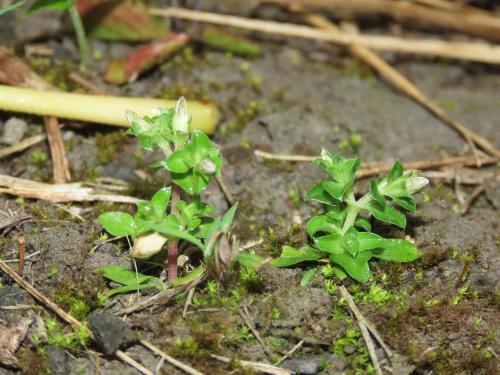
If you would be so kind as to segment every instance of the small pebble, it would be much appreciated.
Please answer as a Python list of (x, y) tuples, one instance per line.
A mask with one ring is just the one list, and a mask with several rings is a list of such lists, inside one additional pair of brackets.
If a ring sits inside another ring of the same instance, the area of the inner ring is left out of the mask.
[(18, 142), (22, 139), (28, 128), (27, 124), (24, 120), (14, 117), (13, 117), (5, 122), (4, 128), (4, 132), (1, 142), (7, 144), (11, 145)]

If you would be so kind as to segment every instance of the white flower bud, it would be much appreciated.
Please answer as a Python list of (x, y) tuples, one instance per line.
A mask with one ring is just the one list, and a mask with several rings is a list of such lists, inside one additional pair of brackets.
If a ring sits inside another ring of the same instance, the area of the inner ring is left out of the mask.
[(411, 193), (417, 192), (418, 191), (425, 187), (429, 182), (427, 178), (419, 176), (415, 176), (409, 178), (406, 183), (407, 190)]
[(200, 164), (200, 168), (203, 173), (208, 174), (210, 175), (215, 173), (217, 169), (215, 163), (208, 159), (203, 159)]
[(173, 129), (177, 132), (189, 133), (189, 115), (187, 109), (187, 104), (185, 98), (181, 97), (177, 102), (173, 119)]
[(126, 118), (128, 122), (131, 126), (135, 123), (140, 127), (141, 131), (146, 131), (150, 129), (151, 125), (145, 121), (133, 111), (129, 110), (126, 110), (125, 113)]
[(158, 233), (154, 232), (149, 234), (139, 236), (135, 241), (131, 253), (132, 257), (143, 259), (148, 258), (156, 254), (161, 250), (167, 239)]

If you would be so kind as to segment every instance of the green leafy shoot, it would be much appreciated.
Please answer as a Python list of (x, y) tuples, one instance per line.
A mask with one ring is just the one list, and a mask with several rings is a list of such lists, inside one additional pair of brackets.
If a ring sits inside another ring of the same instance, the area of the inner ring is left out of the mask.
[(156, 289), (160, 291), (165, 289), (164, 283), (156, 277), (140, 274), (119, 266), (107, 266), (96, 270), (96, 271), (101, 272), (105, 278), (119, 284), (124, 285), (121, 287), (115, 288), (108, 292), (106, 296), (109, 298), (114, 295), (127, 293), (145, 289)]
[(20, 1), (4, 7), (0, 7), (0, 16), (16, 9), (23, 5), (26, 2), (24, 1)]
[[(310, 218), (306, 228), (311, 243), (297, 249), (285, 245), (281, 256), (271, 263), (277, 267), (286, 267), (305, 262), (327, 261), (331, 263), (331, 273), (343, 280), (347, 275), (360, 282), (366, 282), (372, 277), (368, 262), (373, 258), (398, 262), (411, 262), (422, 256), (413, 243), (402, 239), (386, 239), (371, 232), (371, 225), (367, 217), (371, 216), (380, 221), (397, 226), (403, 229), (406, 227), (406, 217), (402, 210), (415, 211), (416, 207), (413, 195), (428, 184), (428, 180), (417, 175), (416, 171), (404, 171), (401, 163), (397, 160), (386, 178), (370, 181), (370, 191), (357, 200), (354, 195), (353, 187), (361, 160), (340, 157), (323, 150), (319, 159), (313, 163), (326, 172), (330, 179), (319, 183), (307, 192), (305, 199), (318, 202), (324, 205), (324, 213)], [(306, 276), (312, 276), (313, 272), (309, 271)]]

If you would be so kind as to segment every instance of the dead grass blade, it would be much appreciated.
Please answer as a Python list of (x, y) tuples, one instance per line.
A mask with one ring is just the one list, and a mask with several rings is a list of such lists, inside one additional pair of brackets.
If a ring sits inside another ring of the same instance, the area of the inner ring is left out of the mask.
[(291, 375), (292, 371), (288, 369), (282, 368), (275, 366), (259, 362), (255, 362), (240, 360), (230, 359), (232, 358), (212, 354), (210, 357), (225, 363), (229, 363), (234, 362), (240, 365), (245, 368), (261, 373), (275, 375)]
[(229, 26), (271, 34), (303, 38), (334, 43), (343, 46), (348, 46), (352, 44), (356, 44), (377, 50), (398, 52), (456, 59), (494, 64), (500, 64), (500, 46), (483, 43), (445, 41), (440, 39), (411, 39), (377, 35), (355, 34), (343, 32), (324, 31), (311, 27), (294, 24), (260, 20), (214, 13), (197, 11), (180, 8), (169, 8), (165, 9), (151, 9), (152, 14), (173, 18), (178, 18), (193, 21)]
[(57, 184), (47, 184), (25, 179), (22, 179), (6, 175), (0, 175), (0, 194), (4, 193), (27, 198), (38, 199), (56, 202), (87, 201), (102, 201), (128, 203), (136, 203), (141, 200), (128, 196), (110, 194), (102, 192), (90, 187), (86, 187), (81, 183)]
[(10, 156), (16, 153), (20, 152), (46, 140), (47, 136), (43, 134), (39, 134), (41, 135), (36, 135), (25, 139), (11, 146), (0, 149), (0, 159)]

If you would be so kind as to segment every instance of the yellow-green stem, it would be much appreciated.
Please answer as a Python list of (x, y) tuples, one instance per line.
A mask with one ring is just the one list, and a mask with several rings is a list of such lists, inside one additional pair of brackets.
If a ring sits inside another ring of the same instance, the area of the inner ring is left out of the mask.
[[(140, 116), (158, 114), (158, 108), (168, 108), (175, 107), (176, 101), (158, 99), (91, 95), (60, 92), (44, 91), (0, 85), (0, 111), (6, 111), (19, 112), (43, 116), (48, 116), (104, 124), (114, 126), (125, 127), (129, 126), (125, 116), (125, 110), (132, 110)], [(197, 101), (188, 101), (188, 105), (192, 118), (191, 128), (202, 130), (209, 134), (213, 134), (219, 119), (219, 111), (213, 103), (204, 103)]]

